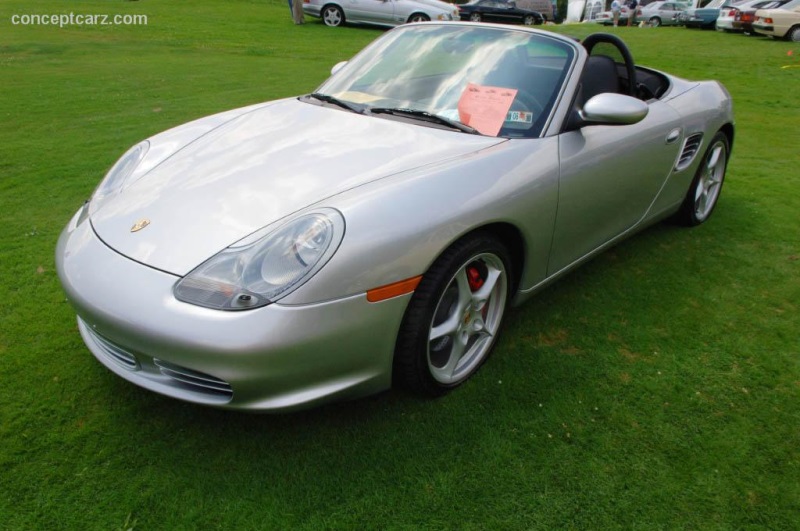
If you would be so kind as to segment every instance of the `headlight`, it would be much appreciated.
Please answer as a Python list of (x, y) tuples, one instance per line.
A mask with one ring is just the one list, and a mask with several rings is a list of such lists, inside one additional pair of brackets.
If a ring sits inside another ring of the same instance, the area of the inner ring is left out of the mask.
[(264, 306), (287, 295), (300, 286), (324, 266), (338, 248), (344, 235), (345, 223), (341, 213), (332, 209), (323, 209), (298, 218), (270, 232), (253, 242), (248, 238), (247, 243), (228, 248), (208, 260), (190, 273), (175, 285), (174, 293), (177, 300), (218, 310), (243, 310)]
[(149, 149), (149, 142), (145, 140), (134, 146), (125, 153), (114, 165), (109, 171), (93, 195), (93, 198), (98, 199), (117, 193), (125, 188), (131, 175), (146, 155)]

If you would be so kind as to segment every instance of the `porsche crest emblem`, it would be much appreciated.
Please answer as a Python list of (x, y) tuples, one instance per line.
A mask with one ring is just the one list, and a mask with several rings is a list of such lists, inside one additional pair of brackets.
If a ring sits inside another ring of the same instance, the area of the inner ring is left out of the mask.
[(145, 218), (143, 218), (135, 223), (131, 228), (130, 231), (131, 233), (137, 232), (145, 228), (149, 225), (150, 225), (150, 220)]

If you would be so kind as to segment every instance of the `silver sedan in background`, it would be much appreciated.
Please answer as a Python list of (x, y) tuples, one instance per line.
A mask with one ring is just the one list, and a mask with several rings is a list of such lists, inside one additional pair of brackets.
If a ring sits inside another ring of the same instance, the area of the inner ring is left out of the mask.
[(346, 23), (359, 24), (366, 24), (391, 27), (413, 22), (459, 20), (459, 14), (457, 9), (454, 5), (437, 0), (307, 0), (303, 5), (304, 14), (319, 18), (328, 26), (337, 27)]
[(643, 21), (651, 27), (674, 25), (679, 25), (679, 15), (689, 7), (689, 3), (673, 2), (664, 2), (658, 1), (638, 9), (636, 19), (638, 21)]
[(690, 227), (707, 221), (718, 201), (734, 137), (732, 102), (725, 88), (715, 81), (691, 82), (635, 64), (628, 48), (615, 35), (595, 34), (581, 41), (524, 27), (428, 22), (406, 25), (385, 33), (350, 61), (336, 66), (331, 77), (312, 93), (225, 112), (182, 125), (138, 143), (120, 158), (62, 232), (56, 251), (57, 271), (89, 351), (114, 374), (144, 388), (189, 402), (233, 409), (281, 411), (378, 392), (396, 383), (426, 395), (440, 395), (467, 381), (487, 358), (497, 342), (508, 309), (615, 243), (668, 216)]

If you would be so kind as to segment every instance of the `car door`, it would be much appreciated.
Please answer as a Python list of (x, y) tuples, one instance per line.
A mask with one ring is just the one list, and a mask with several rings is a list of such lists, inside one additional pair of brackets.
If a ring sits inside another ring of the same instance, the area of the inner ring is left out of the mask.
[(672, 24), (676, 18), (683, 10), (678, 4), (672, 3), (664, 3), (659, 9), (659, 15), (662, 20), (662, 24)]
[(517, 12), (515, 4), (511, 2), (499, 1), (495, 3), (493, 18), (498, 22), (505, 23), (512, 23), (518, 21), (519, 15)]
[(478, 4), (480, 8), (478, 10), (481, 14), (484, 21), (491, 22), (501, 22), (503, 19), (500, 12), (501, 10), (500, 2), (496, 0), (484, 0)]
[(678, 113), (665, 103), (654, 101), (649, 104), (649, 114), (639, 123), (631, 125), (590, 125), (560, 134), (559, 143), (560, 170), (558, 208), (548, 269), (548, 274), (556, 273), (628, 231), (644, 218), (670, 174), (679, 152), (683, 137)]

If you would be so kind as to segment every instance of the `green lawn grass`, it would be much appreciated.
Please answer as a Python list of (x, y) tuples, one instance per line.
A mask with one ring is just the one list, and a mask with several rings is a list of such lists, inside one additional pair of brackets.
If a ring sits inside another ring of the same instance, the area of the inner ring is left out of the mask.
[[(797, 44), (675, 28), (610, 28), (627, 41), (637, 61), (690, 79), (721, 79), (733, 96), (738, 125), (733, 154), (720, 204), (709, 223), (691, 230), (660, 224), (606, 253), (513, 312), (491, 361), (464, 387), (440, 400), (422, 400), (396, 392), (292, 415), (272, 416), (243, 415), (191, 406), (141, 390), (105, 371), (83, 345), (53, 268), (53, 251), (58, 234), (107, 169), (130, 145), (159, 131), (213, 112), (314, 90), (335, 63), (348, 58), (382, 31), (350, 27), (330, 29), (315, 21), (294, 27), (284, 1), (4, 1), (0, 6), (0, 414), (0, 529), (381, 528), (610, 528), (797, 529), (800, 524), (800, 180), (798, 149), (800, 145), (800, 48)], [(147, 13), (148, 26), (58, 27), (11, 25), (11, 14), (74, 13)], [(581, 37), (599, 28), (576, 24), (552, 29)]]

